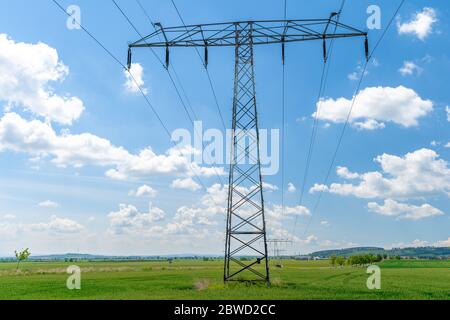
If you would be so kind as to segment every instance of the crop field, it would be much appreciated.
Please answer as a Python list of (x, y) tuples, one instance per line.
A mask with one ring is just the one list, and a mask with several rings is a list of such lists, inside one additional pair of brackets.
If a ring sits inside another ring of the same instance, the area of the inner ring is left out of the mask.
[[(381, 268), (381, 290), (368, 290), (366, 284), (368, 276), (364, 267), (332, 267), (329, 261), (283, 261), (284, 268), (271, 267), (272, 286), (268, 289), (265, 285), (232, 284), (224, 285), (221, 280), (223, 268), (222, 261), (176, 260), (171, 263), (167, 262), (78, 262), (74, 263), (54, 262), (31, 262), (23, 263), (17, 272), (15, 263), (0, 263), (0, 299), (173, 299), (178, 300), (207, 299), (274, 299), (278, 300), (299, 299), (450, 299), (450, 261), (425, 261), (419, 260), (385, 261), (379, 264)], [(69, 275), (65, 272), (67, 267), (75, 264), (82, 269), (81, 290), (67, 290), (66, 281)]]

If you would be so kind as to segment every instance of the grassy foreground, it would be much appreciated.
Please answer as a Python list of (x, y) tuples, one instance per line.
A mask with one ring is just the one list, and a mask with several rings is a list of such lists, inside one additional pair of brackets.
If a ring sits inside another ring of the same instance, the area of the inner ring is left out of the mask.
[[(272, 287), (240, 284), (224, 285), (221, 280), (223, 268), (221, 261), (181, 261), (165, 262), (86, 262), (68, 263), (58, 262), (50, 263), (30, 262), (22, 264), (19, 272), (15, 272), (15, 263), (0, 263), (0, 299), (181, 299), (278, 299), (391, 299), (450, 299), (450, 261), (385, 261), (380, 264), (382, 272), (382, 290), (367, 290), (366, 283), (368, 276), (365, 268), (346, 267), (342, 268), (331, 267), (329, 261), (284, 261), (284, 268), (271, 267)], [(82, 269), (82, 289), (71, 291), (66, 288), (66, 268), (74, 263)]]

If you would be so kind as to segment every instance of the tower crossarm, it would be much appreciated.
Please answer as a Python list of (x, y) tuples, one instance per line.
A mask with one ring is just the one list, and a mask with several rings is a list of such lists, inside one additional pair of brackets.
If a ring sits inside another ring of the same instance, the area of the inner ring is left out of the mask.
[(367, 33), (365, 32), (340, 22), (334, 18), (321, 19), (285, 20), (244, 21), (225, 23), (200, 24), (194, 25), (171, 27), (164, 27), (159, 23), (156, 31), (137, 41), (129, 44), (129, 48), (148, 47), (211, 47), (236, 46), (236, 29), (245, 29), (248, 25), (252, 25), (252, 33), (251, 38), (246, 36), (243, 40), (249, 43), (239, 43), (242, 45), (255, 45), (285, 43), (338, 38), (359, 37), (367, 37)]

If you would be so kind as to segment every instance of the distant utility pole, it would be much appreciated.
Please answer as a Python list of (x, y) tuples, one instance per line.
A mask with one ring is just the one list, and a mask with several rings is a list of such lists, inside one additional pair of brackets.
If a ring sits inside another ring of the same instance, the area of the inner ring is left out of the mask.
[(282, 50), (282, 62), (285, 63), (285, 45), (288, 43), (315, 40), (323, 41), (323, 51), (325, 61), (327, 56), (327, 39), (357, 37), (365, 37), (366, 57), (368, 53), (367, 33), (339, 22), (337, 13), (333, 13), (326, 19), (247, 21), (225, 23), (216, 23), (171, 27), (163, 27), (160, 22), (155, 24), (158, 30), (143, 38), (129, 45), (128, 64), (130, 68), (133, 48), (154, 47), (165, 48), (165, 61), (168, 68), (170, 61), (170, 47), (200, 47), (204, 49), (204, 67), (208, 66), (209, 58), (208, 47), (233, 47), (235, 51), (234, 94), (232, 114), (232, 151), (229, 178), (224, 269), (224, 281), (263, 281), (270, 285), (263, 189), (261, 170), (258, 117), (255, 87), (254, 60), (254, 45), (281, 44)]
[(284, 239), (267, 239), (267, 243), (268, 245), (272, 244), (273, 248), (273, 254), (272, 258), (276, 259), (280, 259), (281, 257), (281, 252), (285, 251), (285, 249), (282, 249), (282, 245), (292, 244), (293, 241), (292, 240)]

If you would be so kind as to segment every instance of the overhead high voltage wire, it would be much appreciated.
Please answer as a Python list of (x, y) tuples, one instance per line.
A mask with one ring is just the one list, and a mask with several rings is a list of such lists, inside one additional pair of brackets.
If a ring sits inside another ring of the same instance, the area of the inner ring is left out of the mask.
[[(75, 23), (92, 39), (116, 62), (125, 70), (127, 71), (141, 94), (144, 98), (148, 106), (149, 106), (161, 125), (168, 136), (171, 143), (174, 144), (171, 138), (171, 134), (167, 127), (158, 113), (132, 74), (124, 64), (109, 50), (91, 33), (82, 25), (79, 21), (75, 20)], [(191, 165), (190, 168), (193, 174), (205, 190), (208, 189), (199, 176)], [(70, 14), (66, 12), (66, 10), (61, 6), (57, 0), (52, 0), (53, 3), (66, 15), (70, 18)], [(214, 203), (217, 205), (214, 198), (210, 196)]]
[[(283, 51), (282, 72), (282, 130), (281, 137), (282, 135), (281, 146), (281, 174), (281, 208), (282, 212), (281, 213), (284, 217), (285, 207), (285, 59)], [(287, 17), (287, 0), (284, 0), (284, 21)]]
[[(194, 47), (195, 50), (203, 66), (207, 76), (210, 88), (212, 92), (218, 114), (224, 130), (226, 133), (226, 126), (225, 121), (222, 114), (218, 100), (217, 95), (215, 91), (211, 76), (207, 67), (207, 63), (203, 60), (197, 47)], [(175, 0), (171, 0), (173, 6), (176, 11), (179, 18), (186, 30), (187, 30), (187, 28), (184, 20), (179, 10), (174, 1)], [(223, 236), (226, 238), (226, 235)], [(135, 0), (138, 1), (140, 0)]]
[[(189, 105), (191, 105), (191, 104), (185, 90), (181, 83), (181, 81), (173, 65), (172, 64), (172, 69), (177, 80), (180, 85), (182, 91)], [(136, 2), (155, 30), (156, 31), (155, 25), (150, 17), (150, 16), (144, 7), (139, 0), (136, 0)], [(133, 28), (138, 34), (142, 38), (143, 38), (142, 34), (139, 32), (137, 28), (133, 25), (131, 21), (126, 15), (124, 12), (118, 5), (114, 0), (112, 0), (116, 6), (126, 18), (126, 19), (133, 27)], [(215, 173), (222, 185), (224, 185), (224, 181), (218, 173), (214, 166), (213, 169)], [(171, 78), (173, 86), (174, 86), (177, 91), (178, 92), (179, 92), (177, 89), (168, 69), (169, 68), (165, 68)], [(197, 135), (201, 135), (195, 130), (194, 122), (190, 119), (194, 127), (194, 130)], [(178, 94), (179, 97), (182, 103), (183, 103), (181, 96)], [(162, 63), (161, 59), (158, 56), (158, 60)], [(153, 52), (154, 52), (153, 48), (149, 47), (152, 51)], [(193, 110), (192, 106), (190, 110)]]
[[(219, 116), (223, 126), (224, 130), (226, 130), (226, 125), (221, 111), (216, 92), (215, 91), (211, 76), (207, 67), (207, 66), (206, 62), (204, 62), (199, 51), (197, 47), (194, 47), (196, 52), (200, 59), (204, 68), (205, 72), (206, 72), (209, 83), (214, 99)], [(174, 7), (180, 20), (187, 31), (187, 28), (185, 22), (174, 0), (171, 0), (172, 4)], [(139, 4), (139, 0), (135, 0), (138, 2)], [(142, 6), (140, 7), (144, 10)]]
[[(187, 116), (193, 126), (193, 128), (196, 134), (200, 136), (200, 134), (195, 129), (195, 125), (194, 121), (190, 115), (183, 100), (179, 91), (168, 69), (169, 68), (164, 68), (167, 72), (169, 76), (181, 102)], [(143, 36), (130, 19), (117, 3), (115, 0), (111, 0), (124, 17), (127, 21), (141, 38), (143, 38)], [(223, 186), (224, 183), (221, 177), (214, 166), (212, 167), (215, 172), (215, 174)], [(153, 49), (154, 48), (148, 47), (153, 53), (157, 56)], [(190, 109), (193, 111), (192, 106)]]
[[(209, 71), (207, 67), (206, 61), (204, 62), (201, 56), (197, 47), (194, 47), (195, 50), (205, 70), (214, 99), (221, 123), (225, 132), (226, 132), (226, 125), (222, 114), (220, 108), (217, 97)], [(186, 30), (187, 30), (187, 28), (183, 18), (181, 14), (174, 1), (172, 0), (172, 4), (179, 18)], [(226, 238), (226, 236), (224, 233), (224, 238)], [(221, 184), (224, 185), (224, 183)], [(140, 0), (135, 0), (138, 1)]]
[[(191, 123), (195, 122), (194, 121), (191, 115), (188, 110), (188, 108), (189, 108), (193, 115), (195, 120), (197, 120), (198, 119), (195, 112), (190, 104), (189, 100), (187, 105), (186, 105), (176, 84), (168, 68), (163, 62), (159, 56), (158, 56), (153, 48), (149, 47), (152, 53), (155, 57), (160, 63), (166, 71), (170, 79), (179, 99), (188, 118)], [(116, 2), (115, 0), (111, 0), (114, 4), (134, 30), (138, 33), (138, 35), (142, 37), (142, 35), (130, 19)], [(182, 88), (182, 92), (184, 89), (180, 83), (180, 86)]]
[[(138, 83), (134, 77), (129, 71), (127, 67), (109, 50), (92, 34), (82, 25), (77, 21), (75, 20), (79, 27), (104, 50), (107, 54), (125, 70), (127, 71), (139, 90), (146, 100), (148, 104), (157, 118), (164, 130), (168, 135), (171, 139), (170, 131), (169, 131), (156, 110), (155, 110), (153, 106), (144, 93)], [(71, 17), (62, 6), (56, 0), (52, 0), (55, 5), (68, 16)]]
[[(299, 204), (303, 206), (303, 199), (307, 181), (309, 168), (310, 168), (313, 153), (317, 135), (318, 129), (318, 124), (320, 111), (322, 102), (321, 97), (322, 97), (326, 87), (328, 79), (329, 69), (331, 63), (331, 59), (334, 46), (334, 39), (332, 39), (330, 45), (330, 49), (327, 54), (325, 58), (324, 64), (322, 70), (317, 101), (317, 106), (314, 118), (313, 128), (311, 133), (309, 146), (307, 156), (304, 174), (301, 187)], [(344, 7), (347, 0), (342, 0), (340, 8), (337, 14), (337, 21), (339, 21)], [(293, 228), (292, 236), (293, 236), (297, 227), (298, 220), (298, 216), (296, 216), (295, 221)], [(333, 34), (337, 29), (337, 25), (335, 25)]]
[[(218, 100), (214, 87), (211, 76), (207, 67), (207, 63), (202, 58), (197, 47), (194, 47), (195, 50), (203, 66), (207, 76), (210, 88), (212, 92), (215, 103), (221, 123), (224, 130), (226, 133), (226, 125), (221, 111), (220, 108)], [(187, 27), (183, 18), (178, 8), (173, 0), (171, 0), (172, 4), (179, 18), (186, 30), (187, 30)], [(224, 234), (224, 238), (226, 239), (226, 234)], [(222, 185), (226, 185), (223, 182)], [(135, 0), (138, 1), (140, 0)]]
[[(195, 112), (190, 104), (186, 105), (177, 86), (176, 85), (175, 81), (169, 71), (168, 66), (165, 66), (161, 59), (151, 47), (149, 47), (152, 53), (158, 60), (162, 65), (166, 71), (171, 81), (183, 107), (191, 123), (195, 122), (194, 121), (191, 115), (188, 110), (188, 107), (196, 120), (198, 119)], [(116, 7), (134, 30), (138, 33), (139, 36), (143, 37), (142, 35), (130, 19), (121, 8), (117, 3), (115, 0), (111, 0)]]
[[(369, 63), (372, 59), (374, 53), (384, 38), (386, 34), (404, 3), (406, 0), (401, 0), (401, 1), (398, 7), (391, 18), (387, 26), (370, 53), (366, 61), (362, 70), (361, 74), (352, 102), (343, 127), (340, 135), (338, 141), (336, 148), (333, 154), (331, 162), (326, 174), (323, 185), (326, 185), (337, 157), (338, 152), (342, 143), (344, 135), (349, 123), (354, 106), (356, 101)], [(303, 236), (306, 234), (311, 224), (319, 205), (324, 192), (325, 191), (321, 190), (313, 208), (312, 213), (309, 220), (304, 232)]]
[[(256, 38), (252, 35), (254, 22), (269, 32), (274, 34), (272, 42), (264, 38), (258, 40), (257, 44), (281, 43), (284, 49), (285, 37), (289, 37), (289, 42), (297, 42), (309, 40), (324, 40), (336, 37), (342, 38), (347, 37), (366, 37), (367, 33), (341, 23), (338, 24), (349, 32), (331, 35), (327, 28), (332, 24), (337, 24), (333, 18), (335, 14), (325, 19), (280, 21), (282, 28), (285, 24), (285, 30), (282, 34), (279, 30), (280, 24), (274, 26), (270, 20), (255, 22), (250, 21), (196, 25), (193, 30), (188, 30), (184, 27), (160, 28), (160, 31), (139, 40), (129, 45), (130, 49), (147, 46), (166, 47), (166, 52), (172, 47), (178, 46), (184, 47), (212, 45), (225, 47), (236, 46), (236, 42), (228, 40), (233, 38), (233, 31), (229, 31), (235, 26), (238, 30), (244, 24), (242, 35), (236, 34), (236, 41), (243, 46), (242, 51), (236, 51), (236, 59), (243, 64), (253, 59), (252, 46)], [(261, 191), (261, 165), (259, 157), (255, 166), (246, 171), (240, 169), (236, 167), (236, 177), (234, 185), (230, 183), (229, 194), (235, 193), (242, 181), (252, 181), (259, 184), (251, 194), (239, 193), (239, 199), (234, 199), (235, 205), (233, 205), (233, 199), (229, 198), (227, 221), (227, 235), (224, 274), (224, 281), (228, 281), (241, 271), (248, 269), (265, 280), (269, 283), (269, 273), (265, 222), (264, 221), (264, 200)], [(245, 65), (235, 69), (235, 94), (241, 89), (245, 89), (244, 95), (234, 96), (241, 102), (233, 106), (238, 108), (240, 112), (249, 112), (248, 104), (254, 101), (254, 85), (255, 79), (252, 70), (247, 70)], [(230, 275), (230, 260), (237, 261), (232, 255), (246, 247), (255, 248), (250, 245), (264, 237), (264, 252), (256, 250), (263, 256), (249, 265), (243, 263), (239, 265), (244, 268)], [(253, 204), (258, 210), (248, 220), (231, 209), (245, 204)], [(165, 38), (165, 42), (152, 42), (144, 44), (146, 40), (160, 33), (164, 33), (173, 31), (177, 32)], [(266, 268), (266, 277), (250, 268), (265, 259)], [(258, 127), (257, 115), (250, 114), (248, 123), (239, 123), (239, 127), (247, 128), (251, 125)], [(311, 30), (301, 31), (304, 28), (309, 29), (310, 21), (317, 25), (327, 25), (325, 31), (318, 31)], [(238, 240), (244, 245), (231, 251), (231, 238)], [(251, 226), (255, 228), (252, 232), (238, 231), (244, 225)], [(238, 235), (245, 235), (254, 234), (256, 238), (240, 240)], [(238, 224), (232, 224), (232, 216), (236, 216), (243, 221)], [(251, 219), (262, 217), (262, 226), (258, 223), (252, 223)], [(251, 198), (258, 193), (262, 197), (254, 202)], [(259, 174), (259, 182), (254, 178), (252, 173)], [(207, 38), (202, 32), (205, 28), (208, 33)], [(192, 41), (188, 39), (192, 34), (196, 35)], [(241, 118), (234, 117), (233, 122), (240, 121)], [(237, 166), (239, 159), (234, 157)], [(293, 30), (300, 30), (300, 35)], [(230, 173), (230, 181), (234, 175)], [(247, 86), (251, 82), (251, 87)]]
[[(184, 97), (189, 105), (192, 106), (192, 105), (184, 87), (182, 84), (175, 67), (173, 63), (173, 61), (170, 65), (172, 69), (174, 75), (176, 79), (178, 84), (179, 84)], [(147, 18), (154, 29), (155, 31), (157, 30), (150, 16), (139, 0), (135, 0), (141, 10)], [(158, 56), (158, 60), (164, 65), (165, 69), (166, 67), (160, 58)]]
[[(325, 63), (323, 69), (321, 79), (320, 90), (318, 98), (318, 104), (315, 117), (311, 142), (309, 154), (309, 162), (308, 166), (309, 166), (312, 158), (313, 153), (317, 135), (319, 128), (318, 124), (321, 108), (323, 102), (321, 99), (325, 91), (327, 84), (328, 80), (328, 76), (331, 63)], [(342, 2), (337, 15), (337, 20), (339, 23), (342, 13), (343, 9), (346, 3), (346, 0), (342, 0)], [(330, 43), (330, 48), (329, 52), (326, 57), (326, 61), (331, 58), (335, 42), (333, 38)], [(337, 27), (336, 25), (333, 33), (336, 33)], [(303, 183), (306, 183), (306, 176)], [(325, 71), (325, 76), (322, 75)], [(303, 190), (304, 193), (304, 187)]]

